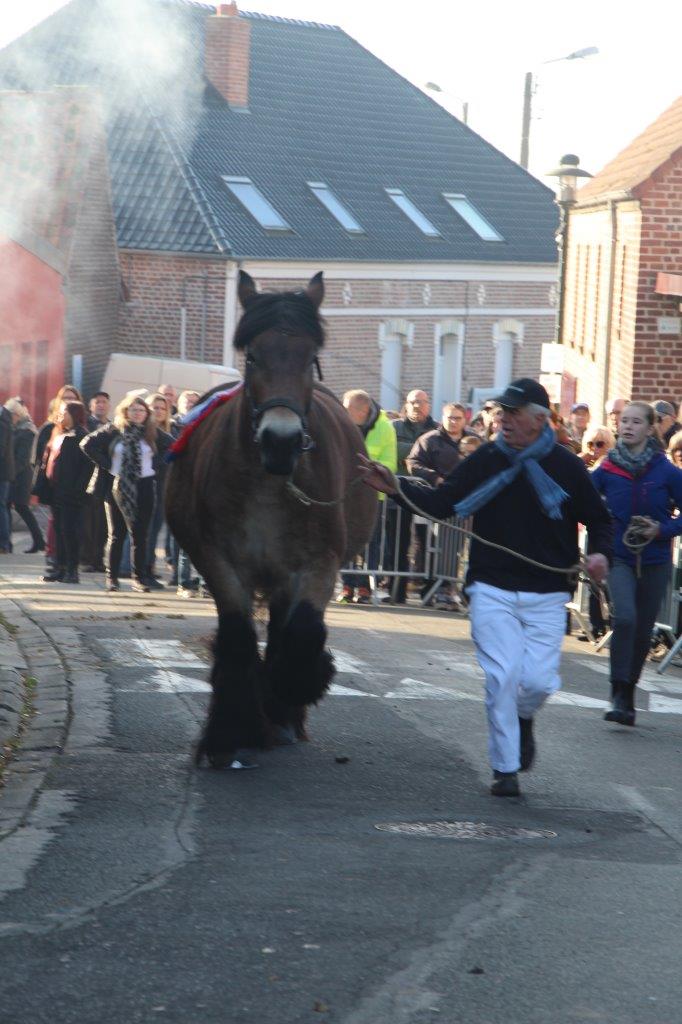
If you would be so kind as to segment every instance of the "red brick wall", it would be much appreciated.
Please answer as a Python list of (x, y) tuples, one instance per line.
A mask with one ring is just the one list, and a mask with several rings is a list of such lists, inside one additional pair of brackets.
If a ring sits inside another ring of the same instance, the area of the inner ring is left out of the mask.
[[(221, 364), (223, 357), (223, 336), (226, 264), (223, 260), (126, 251), (119, 254), (122, 286), (118, 330), (117, 351), (174, 358), (180, 358), (181, 314), (183, 295), (187, 312), (186, 341), (186, 358)], [(205, 308), (205, 334), (202, 355), (202, 327)]]
[[(507, 318), (506, 308), (550, 308), (551, 282), (374, 280), (328, 277), (322, 313), (326, 320), (327, 342), (321, 358), (326, 384), (339, 394), (358, 385), (378, 396), (380, 392), (381, 353), (379, 345), (380, 324), (393, 319), (406, 319), (413, 329), (413, 346), (403, 348), (401, 387), (405, 393), (414, 387), (432, 388), (434, 368), (434, 337), (436, 325), (452, 319), (465, 323), (462, 397), (467, 400), (471, 387), (492, 387), (495, 352), (493, 344), (495, 323)], [(179, 358), (183, 282), (187, 309), (187, 359), (201, 359), (201, 327), (205, 288), (206, 304), (206, 335), (203, 360), (221, 364), (223, 357), (223, 331), (227, 266), (223, 260), (124, 251), (119, 255), (124, 298), (120, 307), (117, 351)], [(515, 347), (514, 374), (534, 376), (539, 373), (541, 343), (553, 338), (553, 312), (546, 315), (514, 316), (523, 326), (523, 344)], [(308, 277), (272, 278), (253, 272), (259, 290), (301, 289)], [(469, 310), (469, 314), (431, 313), (429, 308)], [(501, 311), (480, 316), (478, 309)], [(236, 365), (241, 368), (243, 360), (237, 356)]]
[(682, 336), (658, 335), (658, 317), (680, 317), (680, 298), (655, 294), (656, 277), (658, 272), (682, 273), (682, 157), (664, 167), (653, 182), (644, 188), (641, 200), (642, 222), (638, 277), (636, 283), (636, 336), (633, 372), (633, 396), (648, 399), (662, 398), (679, 403), (682, 396)]

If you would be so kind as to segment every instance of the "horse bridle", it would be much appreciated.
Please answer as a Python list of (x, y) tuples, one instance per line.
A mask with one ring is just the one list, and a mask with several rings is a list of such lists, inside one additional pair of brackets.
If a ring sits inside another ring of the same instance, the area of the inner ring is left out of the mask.
[[(312, 451), (315, 447), (315, 443), (307, 432), (307, 418), (310, 408), (310, 401), (305, 409), (290, 398), (283, 396), (276, 396), (268, 399), (258, 405), (254, 404), (250, 388), (250, 377), (252, 370), (257, 364), (247, 347), (246, 352), (244, 380), (244, 392), (251, 405), (251, 421), (254, 439), (258, 443), (258, 428), (263, 415), (269, 410), (275, 408), (286, 408), (295, 413), (301, 421), (303, 432), (303, 438), (301, 452)], [(318, 358), (316, 355), (311, 364), (316, 368), (319, 380), (324, 379)], [(281, 334), (287, 334), (283, 330)]]

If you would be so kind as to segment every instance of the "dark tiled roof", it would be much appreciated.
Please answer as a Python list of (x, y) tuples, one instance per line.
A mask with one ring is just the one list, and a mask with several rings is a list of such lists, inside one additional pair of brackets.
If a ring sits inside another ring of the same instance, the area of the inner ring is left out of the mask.
[[(174, 48), (172, 75), (151, 74), (135, 25), (113, 24), (108, 3), (76, 0), (0, 53), (0, 81), (11, 87), (43, 88), (54, 83), (97, 84), (104, 95), (116, 223), (120, 247), (224, 254), (265, 259), (554, 262), (555, 206), (550, 191), (336, 27), (250, 14), (251, 50), (249, 113), (233, 111), (202, 77), (204, 20), (215, 8), (173, 0), (148, 0), (147, 6)], [(250, 177), (292, 227), (292, 233), (267, 233), (223, 185), (221, 174)], [(500, 243), (483, 242), (446, 204), (441, 192), (465, 193), (504, 238)], [(365, 228), (365, 234), (349, 235), (308, 191), (307, 180), (325, 181)], [(441, 238), (426, 238), (387, 197), (385, 187), (402, 188), (441, 232)]]
[(584, 186), (578, 194), (578, 202), (593, 201), (598, 197), (618, 192), (626, 192), (635, 190), (649, 180), (656, 171), (682, 148), (682, 96), (676, 101)]

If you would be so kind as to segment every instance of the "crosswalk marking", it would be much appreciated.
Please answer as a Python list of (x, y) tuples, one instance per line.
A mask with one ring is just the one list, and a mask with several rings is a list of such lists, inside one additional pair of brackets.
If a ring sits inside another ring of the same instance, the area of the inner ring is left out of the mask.
[[(207, 671), (207, 663), (180, 640), (105, 638), (97, 641), (105, 650), (110, 659), (123, 668), (139, 668), (146, 662), (152, 672), (137, 679), (134, 689), (121, 688), (120, 692), (187, 693), (208, 694), (212, 688), (204, 679), (182, 673), (191, 670)], [(466, 701), (484, 703), (483, 687), (469, 690), (442, 686), (410, 677), (403, 677), (397, 686), (383, 693), (383, 698), (389, 700)], [(654, 713), (682, 715), (682, 685), (644, 677), (640, 688), (648, 694), (648, 710)], [(423, 651), (424, 656), (437, 663), (447, 663), (454, 671), (452, 682), (458, 677), (481, 683), (483, 674), (472, 656), (464, 652)], [(597, 710), (605, 710), (610, 705), (607, 700), (560, 689), (547, 700), (550, 705)], [(371, 677), (376, 681), (387, 673), (375, 673), (369, 664), (343, 650), (332, 648), (337, 670), (343, 675)], [(336, 697), (377, 697), (381, 695), (335, 682), (329, 688), (329, 695)], [(600, 674), (608, 674), (609, 668), (606, 660), (577, 658), (578, 663)]]

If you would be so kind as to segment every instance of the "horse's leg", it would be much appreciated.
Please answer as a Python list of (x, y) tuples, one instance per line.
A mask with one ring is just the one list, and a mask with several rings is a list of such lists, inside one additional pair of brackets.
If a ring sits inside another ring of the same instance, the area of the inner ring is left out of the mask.
[(310, 572), (302, 579), (289, 607), (273, 657), (268, 665), (268, 675), (271, 691), (281, 703), (299, 709), (316, 703), (323, 697), (331, 682), (335, 670), (331, 653), (325, 649), (327, 633), (323, 618), (325, 607), (333, 592), (334, 575), (327, 564), (317, 572)]
[(195, 755), (198, 764), (205, 756), (213, 768), (224, 767), (232, 761), (237, 750), (244, 747), (266, 748), (271, 744), (270, 731), (262, 710), (258, 679), (260, 660), (258, 654), (257, 639), (251, 618), (250, 595), (245, 593), (231, 568), (219, 554), (211, 564), (208, 583), (218, 608), (218, 628), (214, 646), (214, 659), (210, 682), (212, 691), (207, 720)]
[(276, 743), (283, 745), (307, 738), (305, 726), (306, 711), (304, 706), (293, 706), (285, 701), (272, 690), (272, 668), (281, 653), (284, 632), (292, 605), (291, 598), (281, 592), (272, 597), (269, 607), (268, 636), (263, 675), (263, 706), (266, 717), (275, 727)]

